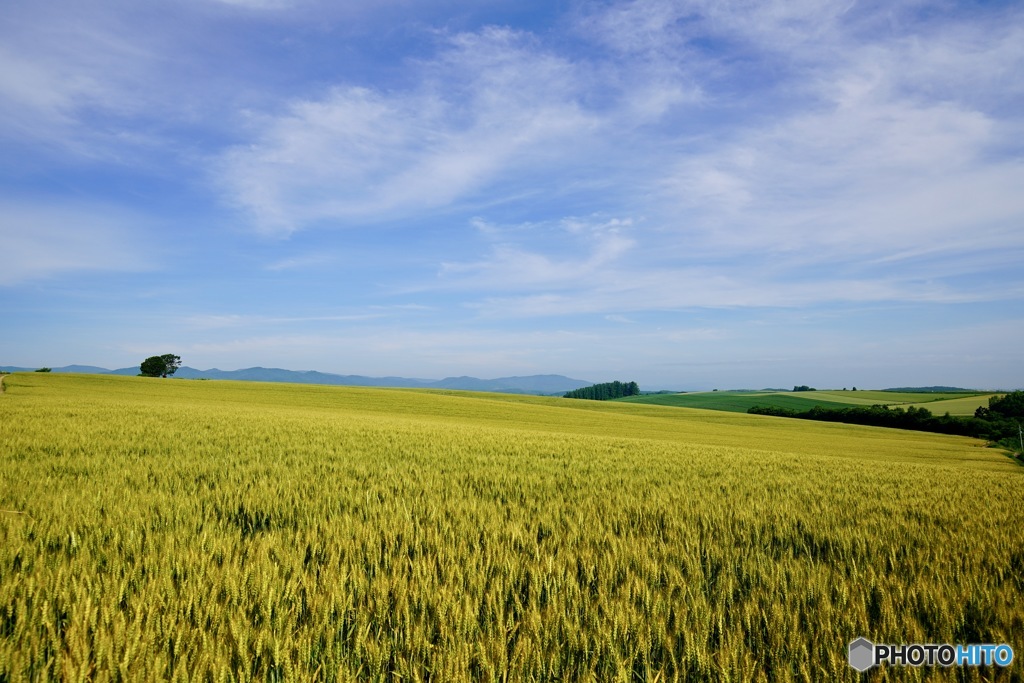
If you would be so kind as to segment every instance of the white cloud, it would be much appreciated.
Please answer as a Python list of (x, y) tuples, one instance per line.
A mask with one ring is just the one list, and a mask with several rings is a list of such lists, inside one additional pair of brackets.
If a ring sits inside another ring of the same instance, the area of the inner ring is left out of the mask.
[(254, 143), (228, 151), (219, 167), (225, 187), (233, 200), (251, 213), (262, 232), (285, 233), (322, 221), (362, 221), (435, 209), (462, 200), (516, 168), (541, 163), (558, 164), (560, 154), (596, 124), (576, 103), (577, 75), (569, 63), (548, 53), (534, 51), (524, 36), (504, 29), (489, 29), (481, 33), (456, 35), (437, 61), (422, 64), (423, 84), (417, 91), (379, 92), (359, 87), (337, 87), (322, 99), (292, 103), (286, 116), (266, 119)]
[[(1024, 197), (1012, 188), (1024, 186), (1024, 166), (1017, 162), (997, 162), (984, 158), (992, 139), (992, 123), (983, 114), (946, 105), (920, 107), (891, 103), (871, 104), (796, 117), (768, 130), (749, 131), (730, 146), (682, 161), (666, 185), (681, 206), (711, 229), (703, 237), (726, 248), (745, 250), (814, 250), (819, 257), (839, 248), (845, 256), (905, 249), (927, 240), (952, 240), (969, 229), (977, 247), (994, 247), (993, 240), (1005, 240), (1008, 221), (1024, 213)], [(1020, 233), (1010, 241), (1021, 244)]]
[[(1014, 299), (1024, 294), (1022, 287), (1003, 285), (966, 290), (912, 273), (903, 278), (898, 275), (847, 277), (833, 275), (826, 280), (794, 275), (784, 267), (775, 268), (744, 263), (733, 268), (700, 266), (632, 271), (617, 269), (595, 271), (594, 276), (566, 280), (550, 279), (532, 287), (532, 282), (517, 281), (505, 291), (516, 293), (500, 295), (501, 287), (495, 287), (466, 305), (484, 319), (521, 319), (595, 314), (604, 316), (701, 309), (811, 308), (823, 305), (899, 303), (951, 304)], [(476, 281), (471, 278), (461, 284), (472, 293)], [(514, 269), (500, 271), (514, 275)]]
[(147, 221), (116, 207), (87, 204), (44, 205), (0, 199), (0, 240), (3, 244), (0, 268), (0, 285), (10, 286), (33, 280), (74, 272), (91, 271), (131, 272), (152, 269), (155, 265), (144, 248), (143, 241), (138, 238), (139, 226)]
[[(661, 181), (665, 198), (671, 198), (663, 215), (678, 214), (677, 229), (700, 248), (741, 256), (786, 253), (805, 262), (846, 262), (927, 248), (946, 252), (1023, 247), (1024, 233), (1012, 228), (1024, 214), (1024, 195), (1013, 188), (1024, 186), (1024, 163), (996, 151), (1015, 148), (1020, 128), (1016, 111), (1021, 89), (1018, 83), (1002, 91), (996, 84), (1024, 66), (1020, 20), (1007, 27), (989, 17), (975, 21), (921, 22), (910, 36), (888, 26), (867, 38), (865, 24), (877, 28), (881, 16), (858, 9), (848, 17), (840, 5), (828, 6), (761, 4), (737, 12), (735, 3), (714, 3), (705, 19), (774, 51), (788, 50), (786, 92), (793, 93), (797, 107), (780, 106), (764, 116), (713, 131), (711, 140), (693, 153), (682, 155)], [(783, 39), (794, 29), (802, 38), (794, 42)], [(822, 24), (822, 29), (808, 29), (809, 17)], [(970, 82), (974, 72), (985, 87)], [(913, 11), (899, 6), (894, 15)], [(967, 66), (955, 63), (961, 54)]]
[[(1012, 299), (1019, 289), (951, 279), (1005, 266), (1005, 251), (1024, 249), (1024, 233), (1018, 229), (1024, 212), (1024, 164), (1010, 150), (1018, 149), (1020, 84), (997, 87), (1024, 66), (1020, 16), (1006, 23), (993, 15), (910, 21), (917, 7), (903, 4), (888, 11), (845, 3), (686, 3), (639, 1), (614, 5), (582, 20), (591, 37), (617, 49), (626, 73), (640, 74), (637, 83), (614, 94), (641, 93), (656, 82), (650, 74), (668, 75), (666, 90), (699, 87), (702, 96), (672, 115), (672, 128), (635, 128), (617, 137), (610, 125), (626, 108), (593, 109), (613, 162), (601, 167), (613, 196), (648, 218), (628, 235), (607, 235), (576, 244), (570, 255), (556, 233), (502, 240), (503, 231), (483, 215), (474, 225), (496, 243), (477, 261), (445, 263), (440, 286), (482, 291), (470, 305), (486, 317), (517, 317), (709, 307), (809, 306), (838, 302), (958, 303)], [(699, 47), (693, 37), (731, 42), (727, 55), (746, 57), (733, 64)], [(753, 78), (742, 71), (750, 62), (770, 77), (739, 93), (722, 84)], [(705, 107), (729, 115), (724, 124), (700, 113)], [(605, 75), (601, 64), (575, 65)], [(983, 73), (980, 85), (971, 82), (971, 72)], [(748, 101), (763, 109), (747, 112)], [(969, 66), (955, 64), (959, 54)]]
[(79, 6), (45, 7), (40, 2), (11, 7), (0, 32), (0, 136), (21, 144), (31, 144), (35, 150), (52, 149), (57, 159), (70, 153), (80, 157), (109, 160), (117, 159), (136, 144), (151, 144), (150, 135), (137, 128), (131, 130), (124, 123), (148, 110), (155, 102), (168, 103), (162, 89), (153, 87), (155, 66), (160, 59), (154, 45), (165, 37), (152, 37), (149, 42), (139, 40), (124, 15), (100, 5), (83, 10)]
[(331, 315), (283, 316), (241, 314), (202, 314), (189, 316), (180, 321), (184, 325), (193, 328), (209, 330), (219, 329), (240, 328), (261, 329), (272, 326), (299, 326), (311, 323), (348, 323), (379, 319), (385, 317), (385, 313), (380, 311), (373, 312)]
[(289, 8), (297, 4), (292, 0), (211, 0), (214, 2), (221, 4), (253, 10), (281, 10)]
[(447, 262), (442, 264), (440, 286), (472, 290), (532, 290), (538, 288), (576, 288), (581, 280), (602, 278), (636, 243), (627, 233), (633, 221), (620, 219), (603, 220), (572, 217), (564, 219), (556, 225), (541, 224), (501, 228), (488, 224), (486, 233), (493, 238), (514, 237), (548, 246), (561, 237), (568, 240), (567, 256), (550, 255), (507, 241), (499, 241), (490, 247), (490, 252), (484, 260), (470, 262)]
[(312, 253), (293, 256), (277, 260), (265, 266), (265, 270), (276, 272), (313, 268), (325, 265), (334, 261), (334, 257), (329, 254), (321, 252), (316, 252)]
[(79, 78), (63, 76), (54, 73), (40, 64), (29, 61), (14, 54), (8, 49), (0, 47), (0, 100), (4, 106), (4, 112), (6, 124), (16, 126), (19, 131), (24, 131), (33, 117), (42, 117), (51, 121), (60, 121), (66, 118), (64, 112), (75, 97), (89, 90), (88, 83)]

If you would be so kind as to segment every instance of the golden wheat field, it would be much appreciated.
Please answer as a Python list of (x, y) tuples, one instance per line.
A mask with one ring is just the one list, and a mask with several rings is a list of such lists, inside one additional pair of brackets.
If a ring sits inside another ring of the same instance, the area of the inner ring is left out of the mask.
[[(1024, 467), (973, 439), (678, 408), (480, 394), (70, 375), (16, 374), (6, 378), (0, 408), (0, 681), (690, 681), (1022, 680), (1024, 642)], [(861, 676), (847, 665), (847, 644), (860, 635), (877, 642), (1010, 643), (1019, 657), (1010, 668), (881, 668)]]

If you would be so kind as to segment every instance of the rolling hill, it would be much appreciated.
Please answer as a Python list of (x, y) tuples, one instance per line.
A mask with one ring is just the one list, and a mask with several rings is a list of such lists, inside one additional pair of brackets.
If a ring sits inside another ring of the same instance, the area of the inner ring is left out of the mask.
[[(893, 633), (970, 642), (1004, 643), (1021, 630), (1020, 584), (1012, 579), (1024, 553), (1024, 469), (977, 439), (656, 405), (475, 392), (225, 381), (170, 381), (96, 374), (18, 373), (0, 396), (0, 605), (0, 680), (442, 680), (855, 681), (864, 679), (848, 665), (847, 644), (854, 634)], [(891, 668), (887, 680), (913, 680), (916, 670)]]

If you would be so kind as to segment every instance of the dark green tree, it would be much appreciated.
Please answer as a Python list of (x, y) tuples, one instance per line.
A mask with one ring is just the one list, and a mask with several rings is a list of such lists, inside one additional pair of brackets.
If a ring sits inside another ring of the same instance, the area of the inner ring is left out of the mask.
[(1001, 397), (994, 397), (989, 399), (989, 406), (988, 411), (1007, 418), (1024, 418), (1024, 391), (1019, 390), (1008, 393)]
[(166, 370), (164, 376), (171, 376), (181, 367), (181, 359), (179, 356), (172, 354), (163, 354), (161, 357), (165, 364)]
[(623, 383), (619, 381), (598, 384), (565, 393), (565, 398), (570, 398), (596, 400), (609, 400), (639, 394), (640, 390), (636, 382)]
[(140, 375), (150, 377), (167, 377), (174, 374), (181, 364), (181, 360), (179, 356), (172, 354), (165, 354), (161, 356), (152, 356), (143, 361), (140, 367)]
[(140, 366), (140, 375), (148, 377), (159, 377), (163, 375), (165, 368), (164, 362), (160, 356), (153, 356), (144, 360)]

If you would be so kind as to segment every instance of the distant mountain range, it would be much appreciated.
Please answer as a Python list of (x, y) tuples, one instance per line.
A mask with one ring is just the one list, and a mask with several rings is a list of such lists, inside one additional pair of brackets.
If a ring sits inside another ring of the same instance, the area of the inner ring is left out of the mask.
[[(353, 386), (400, 387), (464, 390), (487, 392), (535, 394), (559, 394), (591, 385), (594, 383), (558, 375), (540, 375), (483, 379), (465, 376), (438, 380), (395, 377), (371, 377), (356, 375), (342, 375), (312, 371), (295, 371), (276, 368), (255, 367), (230, 371), (216, 369), (200, 370), (183, 365), (175, 374), (174, 378), (189, 379), (234, 380)], [(138, 366), (113, 370), (94, 366), (70, 365), (50, 369), (56, 373), (109, 374), (115, 375), (134, 376), (139, 374)], [(31, 372), (37, 368), (0, 366), (0, 370), (8, 372)]]

